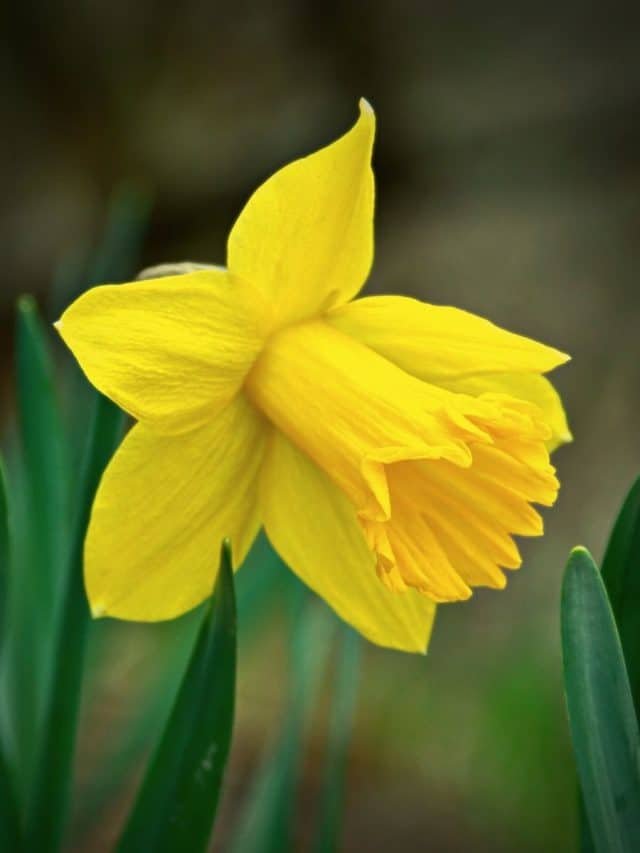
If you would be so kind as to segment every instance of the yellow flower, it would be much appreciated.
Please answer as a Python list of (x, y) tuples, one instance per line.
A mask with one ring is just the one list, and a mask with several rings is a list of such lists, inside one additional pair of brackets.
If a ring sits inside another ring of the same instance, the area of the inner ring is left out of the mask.
[(426, 650), (436, 603), (467, 599), (473, 586), (504, 587), (503, 570), (521, 565), (512, 535), (540, 536), (543, 522), (530, 504), (552, 505), (558, 488), (548, 449), (570, 438), (559, 397), (543, 374), (568, 359), (562, 353), (455, 308), (434, 306), (397, 295), (354, 300), (372, 265), (374, 189), (371, 156), (376, 121), (371, 107), (362, 100), (357, 124), (335, 143), (278, 171), (251, 196), (229, 236), (227, 266), (89, 290), (66, 311), (57, 327), (92, 383), (138, 420), (107, 469), (95, 501), (85, 551), (86, 586), (94, 614), (137, 620), (173, 618), (201, 602), (211, 591), (217, 543), (228, 535), (240, 565), (261, 525), (285, 562), (345, 619), (375, 643), (406, 650)]

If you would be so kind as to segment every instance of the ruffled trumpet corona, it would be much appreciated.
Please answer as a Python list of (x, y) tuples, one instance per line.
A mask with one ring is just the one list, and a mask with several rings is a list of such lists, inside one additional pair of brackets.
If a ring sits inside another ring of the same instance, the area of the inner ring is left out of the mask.
[(430, 305), (400, 295), (355, 298), (370, 272), (373, 255), (374, 182), (371, 161), (376, 117), (364, 99), (356, 125), (334, 143), (279, 170), (253, 193), (230, 232), (226, 267), (192, 268), (124, 284), (99, 286), (85, 293), (67, 309), (56, 327), (92, 383), (137, 420), (105, 472), (95, 500), (85, 548), (85, 584), (94, 614), (149, 621), (173, 618), (200, 603), (211, 591), (219, 541), (229, 536), (240, 566), (261, 526), (287, 565), (348, 622), (377, 644), (412, 651), (426, 650), (436, 604), (467, 599), (475, 586), (503, 588), (506, 569), (516, 569), (522, 561), (512, 536), (540, 536), (544, 525), (532, 504), (552, 505), (559, 487), (548, 453), (571, 437), (559, 397), (543, 374), (568, 360), (565, 354), (458, 309)]

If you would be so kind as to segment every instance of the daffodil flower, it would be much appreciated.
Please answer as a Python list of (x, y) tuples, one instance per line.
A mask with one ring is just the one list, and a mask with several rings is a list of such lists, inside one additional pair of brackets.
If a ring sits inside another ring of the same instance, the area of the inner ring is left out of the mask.
[(91, 382), (137, 420), (105, 473), (94, 504), (85, 550), (85, 582), (94, 614), (153, 621), (176, 617), (201, 602), (212, 588), (217, 542), (230, 536), (239, 566), (261, 527), (288, 566), (345, 619), (376, 644), (423, 652), (428, 642), (436, 603), (467, 599), (475, 586), (503, 588), (506, 569), (516, 569), (522, 561), (512, 535), (540, 536), (544, 525), (531, 504), (552, 505), (559, 489), (548, 451), (570, 437), (559, 397), (543, 374), (568, 359), (562, 352), (501, 329), (479, 317), (451, 307), (438, 307), (400, 296), (355, 298), (368, 276), (373, 258), (374, 179), (370, 165), (376, 118), (364, 100), (353, 128), (332, 144), (281, 169), (254, 192), (230, 232), (226, 268), (197, 269), (185, 274), (93, 288), (68, 307), (57, 327)]

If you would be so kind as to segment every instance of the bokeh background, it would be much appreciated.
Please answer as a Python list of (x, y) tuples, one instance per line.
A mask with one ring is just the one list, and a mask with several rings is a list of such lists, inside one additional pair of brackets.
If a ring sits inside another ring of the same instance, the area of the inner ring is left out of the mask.
[[(36, 295), (50, 320), (69, 289), (65, 283), (124, 221), (142, 224), (121, 264), (139, 266), (174, 260), (224, 261), (226, 234), (249, 192), (279, 166), (332, 140), (353, 122), (361, 94), (373, 103), (380, 123), (375, 158), (378, 192), (376, 261), (368, 291), (402, 293), (465, 308), (572, 353), (574, 361), (556, 374), (576, 440), (556, 455), (563, 487), (557, 507), (546, 515), (546, 538), (524, 544), (525, 564), (504, 592), (478, 593), (469, 603), (441, 608), (429, 656), (421, 659), (367, 647), (350, 762), (343, 850), (534, 851), (571, 849), (575, 836), (575, 786), (561, 687), (558, 612), (561, 571), (570, 546), (581, 541), (599, 556), (618, 505), (639, 468), (640, 344), (638, 339), (640, 235), (640, 16), (630, 6), (592, 2), (557, 4), (395, 2), (213, 2), (21, 0), (7, 7), (0, 64), (2, 127), (0, 167), (0, 346), (2, 350), (0, 409), (5, 426), (12, 422), (12, 332), (15, 297), (26, 291)], [(238, 722), (225, 809), (215, 844), (222, 851), (253, 772), (281, 720), (287, 667), (287, 638), (280, 609), (271, 601), (241, 647)], [(89, 691), (78, 765), (80, 800), (102, 756), (116, 750), (134, 717), (139, 693), (167, 646), (167, 628), (112, 626), (112, 649)], [(298, 845), (303, 850), (317, 799), (326, 723), (326, 679), (316, 704), (303, 766), (298, 805)], [(125, 776), (88, 821), (78, 817), (73, 850), (108, 850), (137, 778)], [(70, 357), (58, 350), (61, 369)]]

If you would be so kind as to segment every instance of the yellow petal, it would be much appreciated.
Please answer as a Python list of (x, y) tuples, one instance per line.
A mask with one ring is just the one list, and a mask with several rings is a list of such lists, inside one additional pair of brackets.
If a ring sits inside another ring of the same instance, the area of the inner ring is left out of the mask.
[(137, 419), (163, 432), (177, 432), (206, 422), (236, 394), (262, 344), (260, 311), (255, 291), (223, 270), (209, 270), (122, 285), (106, 285), (89, 290), (68, 308), (57, 325), (59, 332), (76, 357), (92, 384)]
[(536, 405), (542, 412), (546, 423), (550, 426), (552, 434), (546, 445), (551, 452), (561, 445), (573, 441), (565, 412), (559, 395), (549, 380), (538, 374), (508, 373), (464, 378), (443, 383), (451, 390), (475, 396), (487, 393), (501, 393), (520, 398)]
[(342, 493), (317, 466), (280, 434), (274, 433), (269, 445), (262, 478), (262, 510), (266, 531), (273, 545), (293, 571), (346, 621), (374, 643), (406, 651), (425, 652), (428, 643), (435, 613), (435, 603), (412, 590), (401, 593), (393, 593), (376, 578), (374, 555), (366, 544), (353, 507)]
[[(472, 585), (504, 585), (499, 566), (516, 567), (520, 561), (510, 534), (541, 535), (542, 521), (530, 503), (553, 504), (559, 487), (544, 444), (551, 432), (537, 406), (504, 394), (486, 394), (479, 398), (434, 386), (413, 377), (362, 344), (319, 320), (280, 331), (269, 339), (248, 378), (245, 390), (258, 408), (300, 450), (317, 465), (350, 501), (370, 550), (375, 553), (378, 578), (391, 590), (400, 593), (412, 587), (437, 603), (469, 598)], [(464, 531), (465, 547), (430, 508), (448, 505), (453, 525)]]
[(280, 326), (310, 316), (352, 298), (362, 286), (369, 272), (373, 256), (373, 230), (374, 184), (370, 162), (375, 128), (375, 116), (368, 102), (361, 100), (360, 116), (354, 127), (337, 141), (311, 155), (287, 165), (262, 184), (250, 198), (231, 231), (228, 243), (228, 267), (234, 273), (259, 286), (274, 308), (276, 325)]
[(94, 504), (85, 549), (85, 583), (94, 615), (109, 615), (129, 620), (151, 621), (173, 618), (198, 604), (211, 593), (217, 567), (220, 543), (226, 536), (232, 540), (234, 562), (240, 566), (259, 527), (257, 479), (262, 458), (267, 425), (243, 396), (239, 396), (207, 426), (176, 436), (159, 435), (143, 424), (134, 427), (106, 470)]
[(552, 348), (525, 337), (507, 331), (478, 316), (456, 308), (430, 305), (411, 298), (398, 296), (376, 296), (356, 300), (331, 312), (327, 319), (334, 327), (356, 338), (411, 374), (427, 381), (439, 384), (444, 380), (489, 373), (508, 372), (532, 372), (543, 373), (567, 361), (568, 356)]

